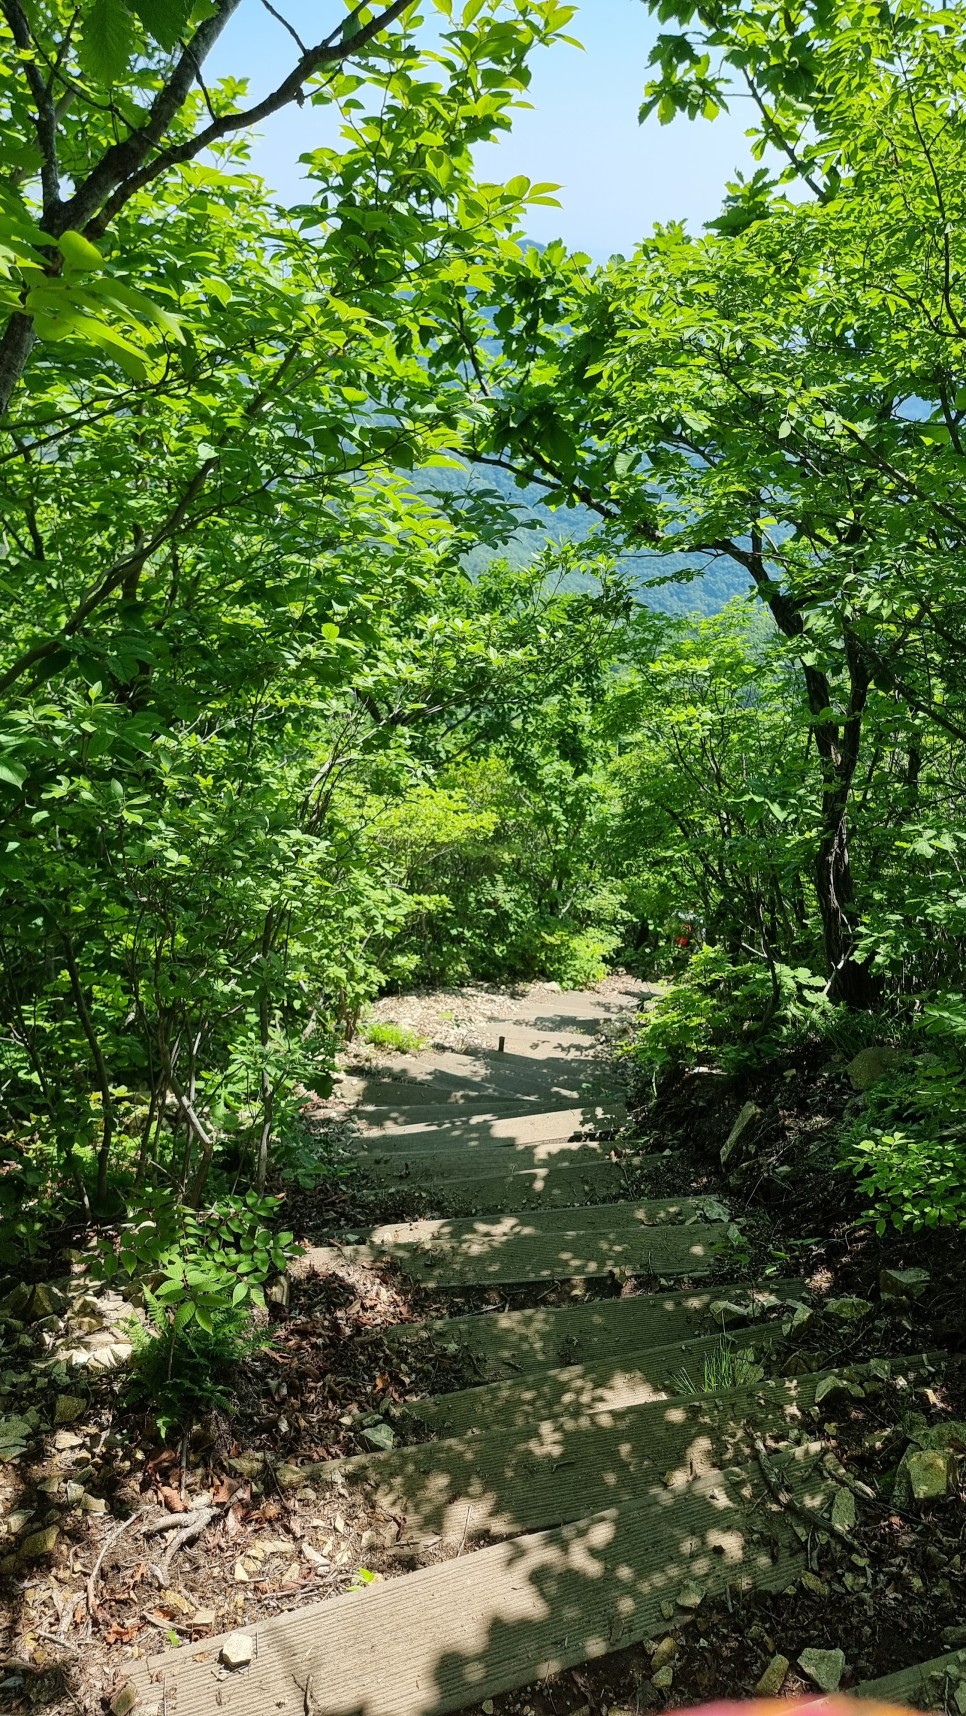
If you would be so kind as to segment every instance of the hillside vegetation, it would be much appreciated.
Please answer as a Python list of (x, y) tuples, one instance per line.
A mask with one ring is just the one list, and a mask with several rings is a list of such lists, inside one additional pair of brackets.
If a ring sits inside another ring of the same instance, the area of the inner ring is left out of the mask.
[[(331, 9), (319, 47), (291, 46), (291, 76), (252, 106), (240, 81), (205, 82), (203, 66), (236, 0), (0, 0), (0, 367), (3, 635), (0, 639), (0, 1213), (4, 1264), (37, 1270), (94, 1228), (109, 1272), (155, 1272), (160, 1318), (204, 1328), (257, 1295), (286, 1252), (275, 1198), (328, 1171), (300, 1120), (306, 1090), (327, 1093), (336, 1053), (375, 996), (394, 987), (541, 979), (590, 985), (615, 963), (678, 978), (635, 1050), (655, 1078), (709, 1055), (727, 1068), (761, 1063), (800, 1042), (889, 1044), (906, 1054), (842, 1152), (866, 1182), (877, 1219), (961, 1224), (966, 1203), (966, 888), (963, 873), (966, 714), (966, 187), (966, 7), (666, 0), (645, 106), (710, 122), (741, 85), (766, 166), (730, 189), (721, 217), (703, 236), (670, 225), (608, 265), (526, 242), (528, 212), (553, 186), (479, 181), (472, 150), (509, 127), (537, 55), (580, 23), (555, 0), (451, 0)], [(338, 112), (343, 140), (310, 153), (303, 204), (279, 208), (247, 164), (252, 131), (296, 98)]]

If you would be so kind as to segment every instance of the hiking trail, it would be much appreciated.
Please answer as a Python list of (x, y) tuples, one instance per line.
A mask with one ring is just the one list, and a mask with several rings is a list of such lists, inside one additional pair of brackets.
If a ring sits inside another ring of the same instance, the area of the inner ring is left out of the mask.
[[(479, 1706), (576, 1665), (650, 1641), (654, 1698), (669, 1693), (690, 1620), (705, 1606), (749, 1591), (787, 1593), (835, 1554), (860, 1567), (855, 1528), (874, 1491), (851, 1478), (821, 1437), (820, 1403), (848, 1391), (910, 1385), (928, 1357), (790, 1374), (772, 1356), (803, 1283), (750, 1280), (742, 1230), (721, 1198), (661, 1195), (669, 1158), (626, 1141), (624, 1101), (606, 1040), (646, 993), (629, 979), (621, 990), (534, 997), (502, 1014), (498, 995), (480, 1048), (380, 1057), (378, 1067), (342, 1085), (355, 1122), (353, 1150), (375, 1186), (418, 1188), (427, 1212), (416, 1220), (382, 1222), (364, 1236), (307, 1250), (296, 1272), (324, 1272), (336, 1263), (392, 1269), (417, 1292), (475, 1294), (471, 1311), (397, 1327), (399, 1347), (459, 1355), (472, 1384), (408, 1403), (374, 1451), (301, 1469), (295, 1478), (395, 1520), (400, 1542), (433, 1549), (432, 1564), (245, 1626), (241, 1633), (159, 1652), (137, 1667), (141, 1709), (167, 1716), (425, 1716)], [(884, 1681), (849, 1687), (850, 1694), (901, 1699), (960, 1672), (960, 1653)], [(791, 1668), (814, 1690), (835, 1691), (844, 1667), (833, 1649)], [(780, 1690), (790, 1665), (777, 1649), (761, 1692)], [(573, 1284), (569, 1302), (542, 1304), (543, 1284)], [(593, 1297), (603, 1279), (612, 1296)]]

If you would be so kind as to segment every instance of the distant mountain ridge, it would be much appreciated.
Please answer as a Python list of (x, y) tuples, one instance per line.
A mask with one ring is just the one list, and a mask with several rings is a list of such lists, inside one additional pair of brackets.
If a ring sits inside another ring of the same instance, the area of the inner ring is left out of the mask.
[[(418, 489), (451, 497), (489, 489), (497, 491), (505, 504), (511, 505), (521, 514), (521, 528), (501, 548), (477, 547), (465, 560), (470, 572), (480, 571), (493, 558), (506, 559), (510, 564), (524, 566), (546, 543), (587, 542), (599, 527), (599, 520), (585, 507), (550, 509), (543, 501), (541, 489), (535, 484), (521, 490), (512, 474), (497, 467), (472, 466), (463, 471), (453, 468), (434, 467), (415, 474), (414, 483)], [(741, 567), (726, 559), (709, 564), (692, 555), (630, 553), (620, 557), (620, 568), (631, 577), (642, 603), (656, 611), (681, 616), (696, 613), (707, 615), (718, 613), (730, 601), (748, 590), (748, 577)], [(688, 580), (646, 587), (651, 579), (689, 573)]]

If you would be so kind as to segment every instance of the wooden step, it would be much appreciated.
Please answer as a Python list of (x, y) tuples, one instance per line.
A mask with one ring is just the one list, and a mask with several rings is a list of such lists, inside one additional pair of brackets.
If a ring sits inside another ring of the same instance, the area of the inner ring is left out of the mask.
[(748, 1323), (775, 1318), (783, 1300), (797, 1299), (804, 1290), (803, 1280), (780, 1280), (765, 1288), (733, 1283), (720, 1288), (615, 1298), (562, 1307), (541, 1307), (510, 1312), (487, 1312), (417, 1324), (403, 1324), (381, 1333), (397, 1343), (422, 1343), (466, 1354), (482, 1384), (591, 1360), (606, 1360), (721, 1332), (736, 1325), (735, 1313), (715, 1309), (723, 1303), (748, 1307)]
[[(448, 1437), (479, 1433), (488, 1426), (515, 1428), (549, 1420), (573, 1424), (591, 1413), (616, 1411), (667, 1398), (670, 1394), (683, 1391), (685, 1377), (695, 1391), (704, 1391), (707, 1365), (721, 1354), (722, 1336), (710, 1334), (660, 1347), (647, 1347), (584, 1363), (571, 1363), (528, 1375), (408, 1402), (403, 1416)], [(780, 1338), (780, 1323), (768, 1323), (736, 1331), (728, 1339), (734, 1351), (767, 1348)]]
[(377, 1143), (379, 1152), (388, 1154), (416, 1149), (451, 1148), (455, 1143), (466, 1142), (480, 1146), (501, 1141), (518, 1144), (536, 1143), (551, 1139), (567, 1139), (580, 1132), (616, 1131), (627, 1117), (623, 1104), (590, 1104), (553, 1108), (476, 1124), (458, 1117), (429, 1123), (402, 1123), (389, 1134), (375, 1133), (360, 1126), (360, 1140), (370, 1151)]
[[(383, 1151), (378, 1140), (357, 1150), (358, 1161), (367, 1173), (393, 1180), (407, 1176), (417, 1177), (424, 1183), (466, 1178), (480, 1171), (490, 1173), (501, 1169), (506, 1173), (558, 1166), (577, 1167), (593, 1163), (604, 1163), (613, 1160), (615, 1147), (611, 1140), (546, 1139), (536, 1144), (517, 1144), (511, 1139), (483, 1140), (478, 1144), (466, 1139), (444, 1147), (424, 1148), (417, 1136), (417, 1147), (405, 1150)], [(633, 1152), (629, 1151), (618, 1159), (634, 1160)]]
[[(691, 1611), (675, 1604), (697, 1586), (712, 1601), (731, 1587), (781, 1592), (801, 1573), (805, 1553), (756, 1467), (699, 1480), (677, 1492), (658, 1485), (628, 1505), (610, 1508), (567, 1525), (502, 1543), (336, 1598), (268, 1618), (245, 1629), (255, 1642), (252, 1667), (232, 1674), (218, 1669), (219, 1638), (150, 1657), (137, 1675), (142, 1698), (186, 1716), (209, 1716), (216, 1702), (243, 1716), (438, 1716), (668, 1631), (667, 1607), (682, 1616)], [(814, 1448), (769, 1462), (783, 1484), (816, 1505), (829, 1495), (828, 1483), (818, 1474)]]
[(408, 1280), (437, 1287), (523, 1283), (547, 1280), (573, 1280), (616, 1273), (622, 1276), (698, 1276), (710, 1273), (729, 1245), (726, 1223), (657, 1228), (635, 1226), (606, 1233), (582, 1232), (436, 1243), (432, 1248), (339, 1244), (307, 1250), (293, 1266), (293, 1273), (325, 1273), (341, 1264), (371, 1266), (392, 1260)]
[[(507, 1173), (506, 1157), (488, 1172), (468, 1174), (464, 1156), (449, 1164), (453, 1172), (425, 1174), (424, 1158), (408, 1159), (401, 1174), (394, 1164), (378, 1163), (368, 1169), (375, 1179), (390, 1179), (396, 1190), (411, 1187), (433, 1192), (435, 1207), (455, 1213), (518, 1211), (533, 1208), (573, 1208), (596, 1203), (610, 1196), (617, 1198), (628, 1189), (628, 1175), (666, 1163), (664, 1156), (628, 1157), (619, 1162), (603, 1159), (593, 1160), (571, 1166), (521, 1167)], [(474, 1159), (473, 1168), (481, 1165)]]
[[(850, 1688), (848, 1697), (875, 1701), (898, 1708), (909, 1707), (927, 1710), (948, 1710), (959, 1706), (950, 1704), (949, 1694), (966, 1679), (966, 1649), (959, 1649)], [(820, 1712), (826, 1708), (826, 1700), (821, 1700), (814, 1708)]]
[(473, 1096), (468, 1100), (445, 1100), (441, 1102), (426, 1102), (421, 1092), (414, 1099), (388, 1098), (379, 1102), (353, 1105), (347, 1116), (368, 1128), (391, 1132), (401, 1125), (452, 1123), (475, 1125), (506, 1118), (515, 1118), (549, 1109), (564, 1109), (573, 1106), (571, 1099), (562, 1097), (555, 1102), (536, 1099), (510, 1098), (492, 1099)]
[(302, 1480), (338, 1499), (346, 1490), (404, 1522), (406, 1531), (469, 1543), (485, 1538), (500, 1539), (563, 1524), (605, 1507), (635, 1499), (644, 1488), (662, 1481), (669, 1489), (756, 1458), (755, 1436), (776, 1447), (809, 1440), (807, 1412), (825, 1372), (799, 1378), (759, 1381), (727, 1391), (665, 1399), (602, 1414), (589, 1413), (569, 1422), (550, 1419), (513, 1429), (489, 1428), (472, 1435), (302, 1467)]
[(374, 1229), (368, 1237), (372, 1244), (392, 1246), (417, 1245), (434, 1247), (437, 1243), (458, 1244), (478, 1239), (498, 1241), (507, 1238), (536, 1238), (549, 1234), (565, 1233), (608, 1232), (637, 1224), (651, 1227), (702, 1221), (728, 1221), (730, 1212), (715, 1198), (643, 1199), (556, 1209), (511, 1212), (502, 1215), (455, 1218), (444, 1217), (386, 1224)]

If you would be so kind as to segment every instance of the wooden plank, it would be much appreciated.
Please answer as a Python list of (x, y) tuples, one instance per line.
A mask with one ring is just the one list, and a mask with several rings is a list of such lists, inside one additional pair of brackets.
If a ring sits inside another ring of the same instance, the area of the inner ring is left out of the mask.
[[(936, 1710), (949, 1708), (947, 1691), (966, 1678), (966, 1649), (959, 1649), (848, 1689), (848, 1697), (880, 1702), (888, 1705)], [(827, 1706), (823, 1699), (815, 1708), (823, 1711)]]
[[(579, 1364), (569, 1364), (500, 1382), (491, 1383), (407, 1403), (404, 1416), (449, 1437), (480, 1433), (486, 1426), (500, 1425), (504, 1430), (551, 1420), (561, 1423), (579, 1422), (588, 1415), (621, 1410), (662, 1399), (679, 1390), (686, 1375), (696, 1390), (704, 1389), (706, 1361), (720, 1354), (722, 1336), (711, 1334), (659, 1347), (645, 1348)], [(729, 1338), (735, 1350), (766, 1347), (779, 1338), (780, 1325), (772, 1322), (737, 1331)]]
[(571, 1098), (560, 1097), (555, 1103), (543, 1099), (488, 1099), (475, 1096), (470, 1100), (435, 1103), (419, 1100), (414, 1103), (402, 1098), (369, 1105), (354, 1105), (346, 1117), (357, 1122), (368, 1130), (391, 1134), (403, 1126), (447, 1124), (479, 1125), (505, 1118), (516, 1118), (554, 1108), (564, 1109), (573, 1106)]
[(619, 1162), (600, 1158), (568, 1167), (554, 1166), (516, 1169), (508, 1174), (505, 1161), (486, 1173), (467, 1174), (465, 1159), (461, 1157), (445, 1177), (433, 1172), (428, 1177), (420, 1159), (408, 1160), (401, 1174), (394, 1164), (379, 1163), (369, 1169), (377, 1179), (390, 1179), (398, 1190), (409, 1185), (425, 1191), (432, 1187), (435, 1207), (452, 1213), (517, 1211), (532, 1208), (576, 1208), (622, 1194), (628, 1187), (628, 1170), (641, 1170), (664, 1162), (665, 1158), (644, 1156)]
[(701, 1276), (709, 1273), (729, 1244), (726, 1224), (697, 1225), (649, 1229), (639, 1226), (609, 1234), (573, 1233), (437, 1244), (432, 1250), (348, 1242), (307, 1249), (291, 1264), (289, 1273), (296, 1277), (312, 1273), (325, 1273), (339, 1266), (373, 1266), (393, 1260), (403, 1276), (426, 1285), (458, 1286), (520, 1283), (545, 1280), (574, 1280), (614, 1273), (623, 1276)]
[(730, 1391), (698, 1396), (674, 1396), (621, 1410), (586, 1414), (569, 1422), (551, 1419), (512, 1429), (484, 1429), (478, 1434), (303, 1467), (300, 1479), (338, 1499), (347, 1490), (405, 1522), (406, 1530), (464, 1542), (504, 1538), (573, 1521), (599, 1509), (636, 1499), (642, 1489), (662, 1481), (670, 1488), (756, 1458), (753, 1435), (786, 1444), (802, 1441), (807, 1413), (824, 1372), (800, 1378), (763, 1381)]
[(373, 1229), (368, 1239), (377, 1245), (434, 1245), (438, 1242), (458, 1244), (475, 1239), (533, 1238), (560, 1233), (606, 1232), (639, 1224), (650, 1227), (707, 1220), (726, 1220), (729, 1214), (719, 1200), (710, 1198), (679, 1197), (630, 1200), (586, 1206), (519, 1211), (462, 1218), (441, 1217), (386, 1224)]
[(593, 1359), (603, 1360), (723, 1331), (726, 1322), (713, 1308), (724, 1300), (748, 1306), (750, 1322), (773, 1317), (779, 1301), (798, 1297), (805, 1289), (803, 1280), (780, 1280), (763, 1289), (742, 1282), (719, 1288), (615, 1298), (562, 1307), (539, 1307), (510, 1312), (487, 1312), (417, 1324), (404, 1324), (382, 1333), (395, 1343), (424, 1342), (453, 1351), (465, 1351), (481, 1382), (497, 1381)]
[[(357, 1150), (359, 1162), (367, 1173), (394, 1179), (410, 1175), (430, 1184), (435, 1180), (466, 1178), (480, 1171), (493, 1172), (501, 1168), (507, 1173), (554, 1166), (577, 1166), (611, 1161), (614, 1147), (611, 1141), (550, 1139), (531, 1145), (515, 1144), (511, 1138), (477, 1142), (466, 1140), (440, 1148), (384, 1152), (374, 1140), (371, 1148)], [(634, 1159), (629, 1151), (626, 1159)]]
[[(239, 1716), (438, 1716), (667, 1631), (663, 1605), (673, 1604), (686, 1584), (698, 1583), (712, 1600), (730, 1587), (783, 1591), (800, 1572), (804, 1553), (757, 1472), (719, 1474), (674, 1493), (663, 1486), (647, 1491), (634, 1505), (608, 1509), (568, 1525), (499, 1544), (351, 1594), (266, 1619), (247, 1628), (256, 1648), (252, 1668), (231, 1674), (218, 1668), (219, 1639), (149, 1657), (140, 1690), (180, 1716), (209, 1716), (213, 1706)], [(828, 1490), (815, 1474), (813, 1449), (805, 1459), (773, 1462), (787, 1486), (820, 1506)]]
[(523, 1144), (540, 1142), (550, 1139), (565, 1139), (580, 1131), (615, 1130), (627, 1119), (623, 1104), (588, 1103), (501, 1118), (477, 1124), (459, 1117), (430, 1123), (402, 1123), (388, 1135), (360, 1127), (361, 1142), (370, 1149), (377, 1143), (380, 1153), (405, 1152), (419, 1147), (423, 1149), (448, 1148), (459, 1142), (473, 1143), (479, 1146), (501, 1141)]
[(651, 1276), (698, 1275), (710, 1273), (728, 1242), (725, 1223), (676, 1227), (615, 1229), (612, 1233), (581, 1232), (468, 1240), (455, 1244), (438, 1243), (425, 1252), (406, 1246), (377, 1248), (385, 1257), (393, 1258), (406, 1278), (429, 1285), (509, 1284), (545, 1280), (581, 1279), (615, 1272)]

